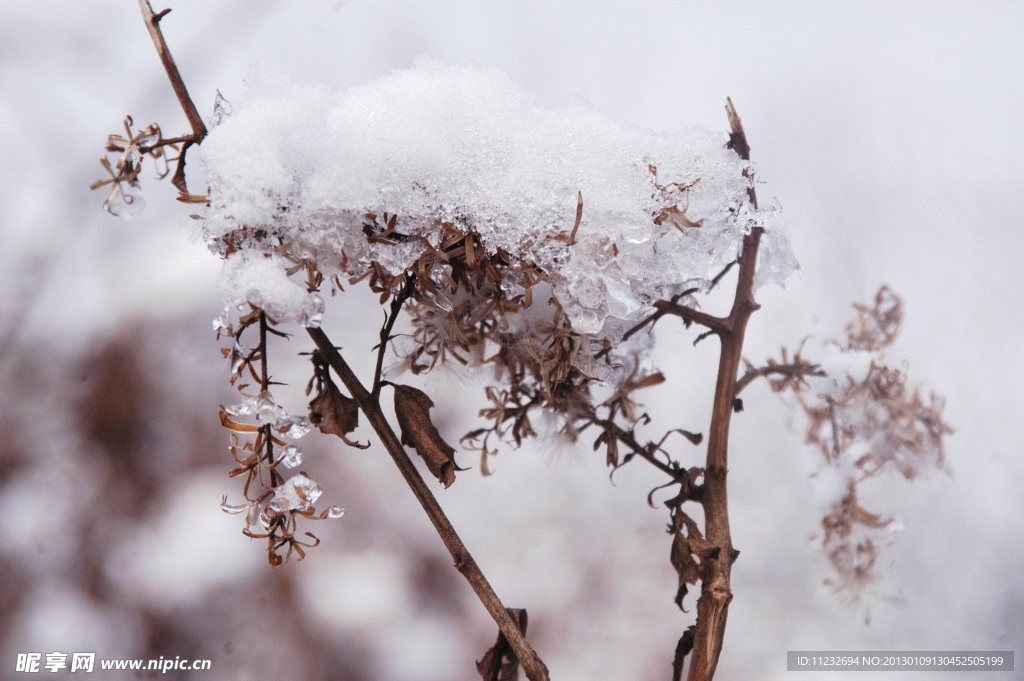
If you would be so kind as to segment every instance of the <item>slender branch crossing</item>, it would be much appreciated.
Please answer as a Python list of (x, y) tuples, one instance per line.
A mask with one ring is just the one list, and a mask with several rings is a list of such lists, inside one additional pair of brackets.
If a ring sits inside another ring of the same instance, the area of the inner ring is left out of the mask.
[(409, 457), (380, 407), (378, 399), (367, 391), (322, 329), (309, 328), (307, 331), (324, 357), (352, 395), (360, 409), (364, 413), (434, 526), (453, 558), (457, 569), (467, 580), (511, 646), (530, 681), (549, 681), (548, 669), (526, 640), (518, 625), (498, 597)]

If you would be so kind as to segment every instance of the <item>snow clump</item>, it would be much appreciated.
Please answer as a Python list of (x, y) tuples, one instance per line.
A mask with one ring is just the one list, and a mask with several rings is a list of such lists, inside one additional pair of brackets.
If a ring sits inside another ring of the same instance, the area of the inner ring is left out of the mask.
[[(551, 111), (542, 107), (500, 72), (420, 60), (411, 68), (344, 91), (294, 83), (279, 74), (259, 73), (249, 77), (246, 97), (213, 128), (200, 151), (210, 186), (204, 228), (211, 249), (226, 258), (220, 289), (228, 305), (253, 304), (276, 320), (317, 326), (323, 308), (312, 279), (298, 280), (293, 274), (304, 267), (322, 276), (315, 281), (350, 280), (370, 274), (399, 277), (428, 252), (442, 250), (454, 235), (469, 234), (488, 256), (498, 255), (539, 270), (574, 333), (612, 340), (651, 310), (652, 303), (690, 289), (702, 290), (737, 255), (743, 236), (758, 225), (767, 229), (758, 283), (781, 283), (797, 266), (785, 234), (771, 222), (777, 206), (758, 209), (749, 204), (752, 166), (727, 147), (727, 134), (690, 127), (666, 134), (628, 128), (581, 104)], [(499, 283), (508, 295), (525, 294), (531, 283), (517, 280), (512, 272)], [(443, 270), (424, 273), (444, 279)]]

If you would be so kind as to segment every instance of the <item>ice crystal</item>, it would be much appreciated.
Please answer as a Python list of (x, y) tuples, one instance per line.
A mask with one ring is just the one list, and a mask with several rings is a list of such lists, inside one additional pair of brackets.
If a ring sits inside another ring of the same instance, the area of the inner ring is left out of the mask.
[(282, 406), (278, 405), (272, 394), (268, 391), (262, 391), (256, 399), (254, 412), (256, 416), (257, 423), (261, 425), (268, 424), (274, 424), (281, 420), (288, 418), (288, 413)]
[(210, 127), (212, 128), (221, 125), (225, 119), (231, 116), (233, 112), (233, 106), (222, 94), (218, 89), (215, 96), (214, 110), (210, 118)]
[(294, 468), (302, 463), (303, 456), (301, 450), (297, 447), (293, 445), (286, 445), (281, 452), (281, 464), (289, 469)]
[(274, 489), (274, 494), (269, 504), (270, 509), (279, 513), (287, 511), (308, 511), (324, 491), (322, 485), (311, 479), (303, 473), (299, 473)]
[(274, 429), (286, 437), (293, 439), (299, 439), (303, 437), (311, 431), (313, 426), (306, 417), (288, 416), (287, 417), (279, 419), (274, 423)]

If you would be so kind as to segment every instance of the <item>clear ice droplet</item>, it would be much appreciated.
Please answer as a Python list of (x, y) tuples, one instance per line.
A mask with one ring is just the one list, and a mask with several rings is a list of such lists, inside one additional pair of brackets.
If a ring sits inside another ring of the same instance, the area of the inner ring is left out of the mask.
[(277, 404), (272, 395), (269, 391), (262, 391), (257, 399), (255, 412), (257, 421), (260, 425), (272, 424), (289, 417), (284, 408)]
[(276, 422), (274, 428), (281, 434), (291, 439), (298, 439), (303, 437), (312, 430), (312, 425), (306, 417), (290, 416)]
[(291, 469), (301, 464), (303, 457), (301, 450), (297, 447), (293, 445), (286, 445), (281, 452), (281, 463), (287, 468)]
[(213, 113), (210, 120), (211, 127), (216, 127), (221, 124), (224, 120), (232, 115), (233, 111), (233, 106), (217, 89), (216, 93)]

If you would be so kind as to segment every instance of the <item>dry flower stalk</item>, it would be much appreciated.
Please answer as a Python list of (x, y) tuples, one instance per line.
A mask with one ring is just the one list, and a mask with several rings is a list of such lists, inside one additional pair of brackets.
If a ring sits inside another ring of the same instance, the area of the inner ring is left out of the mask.
[(756, 373), (767, 376), (773, 392), (791, 394), (806, 417), (805, 441), (820, 451), (827, 470), (838, 471), (843, 480), (843, 492), (833, 501), (822, 519), (823, 549), (837, 575), (826, 582), (855, 600), (878, 576), (874, 569), (893, 519), (864, 509), (858, 499), (858, 485), (892, 471), (908, 479), (943, 466), (943, 437), (953, 432), (943, 417), (943, 401), (933, 393), (924, 399), (919, 389), (908, 389), (906, 372), (885, 364), (881, 352), (897, 340), (903, 316), (902, 300), (888, 287), (883, 285), (876, 294), (872, 305), (855, 304), (856, 317), (846, 328), (846, 339), (829, 343), (844, 353), (873, 353), (864, 375), (839, 377), (836, 385), (828, 392), (817, 391), (805, 378), (824, 376), (820, 366), (806, 362), (798, 351), (791, 362), (783, 349), (781, 362), (771, 361)]

